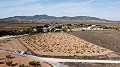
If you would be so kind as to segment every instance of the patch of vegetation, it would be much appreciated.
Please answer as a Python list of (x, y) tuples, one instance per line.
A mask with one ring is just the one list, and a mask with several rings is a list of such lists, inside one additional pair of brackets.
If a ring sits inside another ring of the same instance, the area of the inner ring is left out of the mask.
[(24, 64), (20, 64), (19, 67), (25, 67), (25, 65)]
[(41, 65), (39, 64), (38, 63), (34, 61), (30, 61), (29, 64), (31, 66), (35, 66), (36, 67)]
[(12, 61), (9, 61), (5, 63), (9, 66), (12, 66), (13, 61), (12, 63)]
[(81, 31), (85, 31), (83, 28)]
[(68, 28), (66, 29), (70, 29), (69, 26), (63, 24), (59, 25), (55, 25), (55, 26), (50, 25), (46, 24), (48, 25), (37, 26), (28, 28), (29, 29), (23, 30), (0, 30), (0, 36), (11, 35), (17, 35), (30, 34), (41, 33), (54, 32), (55, 32), (56, 29), (62, 29), (60, 30), (64, 29), (62, 30), (67, 31), (65, 29), (67, 28), (63, 28), (67, 26)]
[(10, 59), (11, 57), (11, 55), (5, 55), (7, 56), (5, 57)]

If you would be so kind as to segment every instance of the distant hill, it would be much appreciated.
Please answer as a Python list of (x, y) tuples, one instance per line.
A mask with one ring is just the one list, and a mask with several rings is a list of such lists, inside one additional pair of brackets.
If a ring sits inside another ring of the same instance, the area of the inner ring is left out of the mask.
[(80, 16), (70, 17), (66, 16), (60, 17), (50, 16), (43, 14), (45, 15), (41, 15), (27, 16), (17, 16), (11, 17), (0, 19), (0, 22), (15, 22), (28, 21), (34, 21), (47, 20), (81, 20), (94, 21), (107, 22), (112, 22), (112, 21), (104, 19), (96, 18), (97, 17), (84, 16)]

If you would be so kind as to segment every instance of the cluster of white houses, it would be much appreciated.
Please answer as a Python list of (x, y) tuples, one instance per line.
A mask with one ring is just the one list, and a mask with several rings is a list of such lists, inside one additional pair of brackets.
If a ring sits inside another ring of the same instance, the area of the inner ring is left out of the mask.
[(83, 27), (79, 29), (81, 30), (106, 30), (102, 28), (95, 25), (91, 25), (93, 26)]

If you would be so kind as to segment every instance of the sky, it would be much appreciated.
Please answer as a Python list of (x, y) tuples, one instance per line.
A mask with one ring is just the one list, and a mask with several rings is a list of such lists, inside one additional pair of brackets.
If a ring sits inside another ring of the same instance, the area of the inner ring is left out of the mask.
[(96, 17), (104, 19), (113, 20), (117, 21), (120, 20), (120, 0), (0, 0), (0, 18), (3, 18), (15, 16), (28, 16), (39, 15), (46, 14), (52, 16), (59, 16), (57, 17), (62, 16), (87, 16)]

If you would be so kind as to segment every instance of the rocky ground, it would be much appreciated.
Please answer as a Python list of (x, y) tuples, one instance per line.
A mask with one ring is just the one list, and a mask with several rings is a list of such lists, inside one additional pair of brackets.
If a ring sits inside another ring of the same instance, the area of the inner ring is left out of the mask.
[[(28, 63), (35, 60), (33, 60), (22, 56), (20, 56), (7, 53), (1, 53), (0, 51), (0, 67), (19, 67), (19, 66), (24, 64), (25, 67), (35, 67), (31, 65)], [(51, 65), (45, 62), (39, 62), (35, 61), (37, 64), (38, 62), (38, 67), (53, 67)], [(9, 62), (12, 61), (12, 63), (13, 64), (9, 65), (6, 63)], [(10, 58), (9, 56), (10, 54)], [(8, 56), (8, 57), (7, 58), (7, 56)]]

